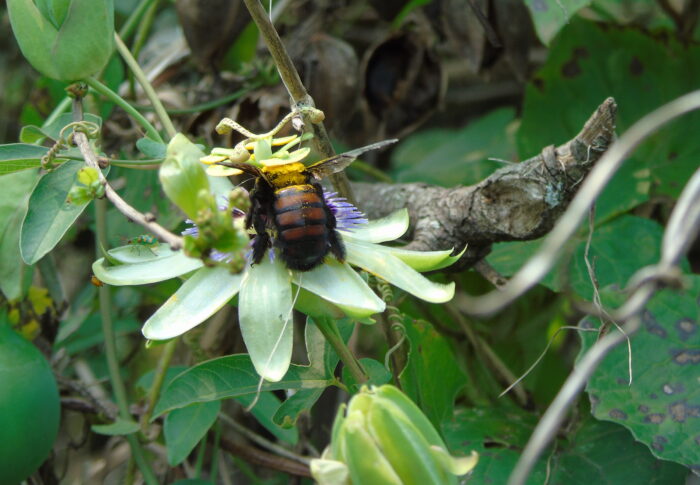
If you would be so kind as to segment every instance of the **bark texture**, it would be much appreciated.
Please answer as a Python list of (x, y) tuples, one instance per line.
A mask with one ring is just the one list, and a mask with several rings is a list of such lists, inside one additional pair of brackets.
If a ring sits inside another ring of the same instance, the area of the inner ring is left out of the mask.
[(547, 233), (565, 210), (581, 182), (614, 139), (615, 122), (617, 106), (613, 98), (608, 98), (597, 108), (576, 137), (558, 147), (547, 146), (537, 155), (525, 161), (500, 169), (477, 185), (447, 188), (418, 183), (404, 184), (379, 184), (359, 183), (353, 184), (353, 190), (362, 210), (372, 219), (384, 216), (396, 210), (407, 207), (410, 215), (409, 249), (432, 250), (453, 248), (460, 251), (467, 245), (468, 249), (458, 265), (460, 269), (473, 264), (487, 255), (493, 242), (536, 239)]

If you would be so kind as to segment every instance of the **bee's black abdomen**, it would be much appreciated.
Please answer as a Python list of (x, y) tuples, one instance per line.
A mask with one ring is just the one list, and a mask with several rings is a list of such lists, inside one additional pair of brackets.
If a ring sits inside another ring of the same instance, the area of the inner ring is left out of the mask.
[(311, 185), (295, 185), (277, 191), (274, 204), (275, 224), (278, 233), (276, 243), (280, 250), (282, 259), (290, 269), (305, 271), (309, 270), (320, 264), (329, 250), (329, 224), (328, 216), (333, 217), (328, 211), (319, 190)]

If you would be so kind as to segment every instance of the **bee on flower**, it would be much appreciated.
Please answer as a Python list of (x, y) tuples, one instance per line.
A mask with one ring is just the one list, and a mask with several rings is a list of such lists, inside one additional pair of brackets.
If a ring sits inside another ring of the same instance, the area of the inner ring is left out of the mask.
[[(159, 250), (158, 256), (144, 261), (111, 265), (104, 258), (94, 262), (93, 271), (100, 280), (112, 285), (146, 284), (176, 277), (187, 277), (181, 287), (148, 319), (143, 328), (144, 337), (153, 340), (171, 339), (202, 323), (237, 295), (239, 324), (248, 352), (257, 372), (268, 381), (280, 381), (290, 366), (292, 351), (292, 327), (289, 323), (293, 307), (312, 316), (323, 314), (337, 319), (344, 315), (367, 322), (372, 315), (384, 311), (385, 305), (353, 267), (366, 271), (424, 300), (437, 303), (448, 301), (454, 295), (454, 284), (437, 284), (418, 273), (446, 267), (457, 259), (450, 251), (417, 252), (379, 244), (397, 239), (408, 229), (408, 216), (405, 210), (376, 221), (368, 221), (360, 211), (336, 193), (324, 191), (318, 183), (320, 178), (343, 168), (367, 150), (382, 147), (388, 143), (375, 144), (308, 166), (302, 163), (310, 150), (296, 147), (307, 138), (297, 136), (278, 138), (269, 135), (240, 143), (235, 149), (215, 149), (206, 156), (181, 134), (171, 140), (161, 176), (166, 194), (187, 213), (189, 226), (185, 231), (185, 251)], [(212, 220), (210, 205), (215, 195), (228, 201), (216, 208), (232, 230), (243, 231), (251, 239), (246, 248), (240, 243), (224, 245), (202, 241), (216, 232), (202, 222)], [(249, 195), (249, 207), (245, 213), (230, 203), (232, 186), (227, 177), (241, 172), (255, 176), (255, 186)], [(187, 247), (204, 247), (210, 265), (187, 254)], [(231, 270), (235, 261), (244, 261), (239, 272)], [(210, 201), (204, 209), (196, 205), (203, 200)], [(196, 193), (187, 198), (187, 191)]]

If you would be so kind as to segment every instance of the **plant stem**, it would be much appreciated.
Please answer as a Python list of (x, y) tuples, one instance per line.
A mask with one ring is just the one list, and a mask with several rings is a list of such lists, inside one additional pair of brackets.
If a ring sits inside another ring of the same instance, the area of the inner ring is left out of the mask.
[[(131, 420), (125, 387), (120, 374), (120, 369), (117, 355), (114, 329), (112, 319), (111, 299), (109, 286), (103, 286), (98, 289), (99, 295), (100, 312), (102, 323), (102, 329), (105, 345), (105, 351), (111, 384), (121, 419)], [(140, 444), (134, 434), (125, 437), (131, 448), (132, 456), (148, 485), (158, 485), (158, 480), (147, 462)], [(106, 216), (107, 202), (103, 199), (95, 199), (96, 237), (98, 243), (104, 247), (107, 239)]]
[(164, 382), (167, 370), (177, 347), (178, 339), (176, 338), (169, 341), (165, 344), (155, 372), (152, 384), (149, 391), (147, 407), (141, 419), (141, 425), (144, 431), (150, 420)]
[(139, 55), (146, 41), (149, 32), (153, 23), (158, 6), (159, 0), (154, 0), (142, 18), (139, 24), (131, 51), (134, 58), (138, 58)]
[(361, 365), (346, 345), (332, 319), (327, 317), (314, 317), (313, 321), (340, 358), (358, 384), (362, 384), (368, 381), (368, 377)]
[(123, 39), (127, 39), (132, 33), (138, 22), (146, 10), (150, 5), (157, 0), (142, 0), (136, 9), (132, 12), (124, 23), (119, 31), (119, 36)]
[(137, 123), (143, 127), (146, 132), (148, 137), (156, 141), (163, 143), (163, 139), (153, 125), (130, 104), (116, 93), (96, 79), (94, 78), (87, 78), (83, 81), (95, 91), (102, 95), (120, 107), (132, 117)]
[(121, 39), (118, 34), (115, 34), (115, 41), (117, 49), (127, 65), (143, 88), (144, 92), (154, 107), (157, 115), (166, 131), (169, 137), (173, 137), (177, 132), (165, 109), (152, 86), (148, 80), (145, 74), (138, 64), (138, 63)]
[[(302, 82), (298, 73), (266, 11), (259, 0), (244, 0), (245, 4), (260, 32), (277, 67), (281, 78), (295, 105), (315, 106), (313, 99), (308, 93)], [(333, 148), (323, 123), (311, 124), (314, 134), (313, 142), (315, 147), (325, 159), (335, 155)], [(350, 202), (356, 204), (347, 176), (343, 171), (329, 177), (336, 191)]]
[[(239, 98), (253, 90), (262, 86), (262, 83), (257, 82), (240, 89), (226, 96), (203, 103), (186, 108), (170, 108), (166, 109), (168, 114), (189, 114), (209, 110), (233, 101)], [(136, 106), (137, 109), (144, 111), (152, 111), (155, 109), (150, 106)]]

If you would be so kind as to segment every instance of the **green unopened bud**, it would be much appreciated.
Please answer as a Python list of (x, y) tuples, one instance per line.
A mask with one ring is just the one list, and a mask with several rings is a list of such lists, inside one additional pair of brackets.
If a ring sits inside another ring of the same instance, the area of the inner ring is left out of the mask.
[(48, 77), (64, 81), (73, 81), (83, 79), (100, 71), (106, 64), (113, 51), (114, 33), (114, 16), (113, 0), (8, 0), (7, 3), (12, 29), (23, 54), (35, 69)]
[(368, 483), (406, 485), (446, 485), (457, 484), (457, 476), (466, 474), (473, 469), (479, 459), (475, 452), (469, 457), (455, 458), (449, 454), (443, 440), (428, 419), (413, 402), (396, 388), (389, 385), (369, 389), (365, 387), (351, 399), (346, 412), (340, 411), (334, 424), (331, 443), (320, 459), (311, 460), (312, 475), (321, 484), (335, 483), (357, 485)]
[(84, 185), (89, 186), (95, 182), (99, 182), (99, 176), (98, 172), (95, 168), (89, 167), (84, 167), (78, 171), (77, 177), (78, 181)]
[(69, 192), (67, 200), (70, 204), (78, 205), (82, 205), (87, 203), (91, 201), (92, 199), (89, 189), (85, 187), (81, 186), (74, 186)]
[(209, 183), (206, 173), (199, 160), (205, 155), (202, 151), (182, 134), (177, 134), (168, 144), (165, 160), (161, 166), (159, 173), (159, 177), (166, 195), (191, 219), (196, 220), (198, 211), (209, 204), (202, 203), (199, 197), (200, 192), (209, 192)]

